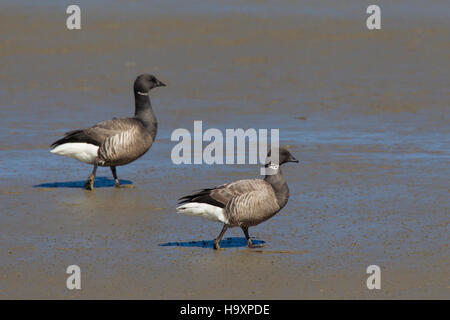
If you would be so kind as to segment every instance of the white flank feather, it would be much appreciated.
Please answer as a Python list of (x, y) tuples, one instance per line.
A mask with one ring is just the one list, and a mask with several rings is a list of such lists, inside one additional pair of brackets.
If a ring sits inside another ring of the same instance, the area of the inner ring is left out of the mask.
[(178, 212), (186, 215), (193, 216), (197, 216), (211, 220), (228, 224), (228, 221), (225, 216), (222, 208), (208, 204), (202, 203), (190, 202), (192, 203), (187, 203), (180, 206), (176, 208)]
[(85, 163), (92, 164), (94, 163), (97, 157), (99, 147), (92, 144), (86, 143), (65, 143), (54, 148), (49, 152), (59, 155), (64, 156), (78, 160)]

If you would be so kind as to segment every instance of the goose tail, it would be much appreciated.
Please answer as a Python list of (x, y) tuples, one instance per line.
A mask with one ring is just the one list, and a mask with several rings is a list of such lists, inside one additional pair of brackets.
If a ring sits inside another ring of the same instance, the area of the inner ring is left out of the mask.
[(50, 151), (51, 153), (71, 158), (75, 159), (88, 164), (94, 164), (98, 154), (99, 147), (88, 143), (64, 143), (53, 147)]
[(177, 212), (181, 213), (188, 216), (196, 216), (210, 220), (223, 223), (228, 224), (228, 220), (225, 216), (223, 208), (208, 204), (204, 203), (193, 202), (189, 202), (181, 205), (176, 208)]

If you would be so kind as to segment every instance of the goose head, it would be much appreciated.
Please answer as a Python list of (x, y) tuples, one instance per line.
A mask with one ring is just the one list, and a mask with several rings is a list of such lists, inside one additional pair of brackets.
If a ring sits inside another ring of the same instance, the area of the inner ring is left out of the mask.
[[(279, 165), (290, 162), (299, 163), (299, 159), (298, 161), (290, 152), (286, 147), (279, 147), (278, 150), (279, 153), (278, 162)], [(269, 150), (267, 158), (268, 158), (268, 160), (266, 166), (268, 166), (271, 164), (272, 164), (271, 154), (271, 150)]]
[(142, 95), (148, 95), (148, 92), (152, 89), (156, 87), (162, 87), (167, 85), (165, 84), (159, 80), (153, 75), (149, 74), (143, 74), (139, 76), (138, 76), (134, 83), (134, 89), (135, 93), (138, 93)]

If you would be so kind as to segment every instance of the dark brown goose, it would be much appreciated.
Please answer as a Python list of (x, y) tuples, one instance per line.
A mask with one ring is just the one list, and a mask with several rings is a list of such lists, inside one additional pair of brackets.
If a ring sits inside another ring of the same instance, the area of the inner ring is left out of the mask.
[(137, 77), (134, 83), (135, 109), (135, 116), (131, 118), (117, 118), (99, 123), (92, 127), (85, 129), (71, 131), (65, 134), (65, 136), (51, 145), (51, 153), (76, 159), (85, 163), (92, 164), (94, 167), (85, 184), (86, 190), (93, 190), (96, 171), (98, 166), (110, 166), (115, 182), (116, 187), (120, 186), (115, 167), (125, 165), (139, 158), (149, 150), (155, 139), (157, 131), (157, 121), (152, 109), (151, 103), (149, 97), (149, 91), (156, 87), (165, 86), (165, 84), (158, 80), (154, 75), (144, 74)]
[[(259, 247), (253, 244), (248, 233), (248, 228), (260, 224), (273, 216), (287, 204), (289, 196), (289, 189), (278, 164), (272, 163), (270, 160), (266, 166), (271, 174), (266, 175), (264, 179), (253, 179), (241, 180), (212, 188), (204, 189), (190, 195), (185, 196), (179, 199), (181, 205), (177, 209), (177, 211), (186, 215), (197, 216), (215, 221), (222, 222), (224, 225), (219, 235), (214, 241), (214, 249), (220, 249), (219, 244), (224, 234), (229, 227), (240, 227), (244, 232), (249, 248)], [(288, 162), (298, 162), (287, 149), (281, 147), (279, 150), (279, 164), (281, 165)]]

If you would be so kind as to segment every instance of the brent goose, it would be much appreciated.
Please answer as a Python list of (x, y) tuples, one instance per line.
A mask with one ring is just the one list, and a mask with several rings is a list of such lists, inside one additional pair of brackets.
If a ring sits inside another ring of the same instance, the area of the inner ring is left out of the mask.
[(137, 77), (134, 83), (135, 109), (135, 116), (131, 118), (115, 118), (111, 120), (101, 122), (90, 128), (70, 131), (65, 134), (65, 136), (51, 145), (51, 153), (68, 157), (73, 158), (85, 163), (91, 164), (95, 167), (85, 183), (85, 189), (90, 190), (94, 189), (94, 183), (96, 172), (98, 166), (110, 166), (115, 182), (116, 187), (120, 186), (116, 171), (116, 166), (125, 165), (139, 158), (148, 151), (155, 139), (157, 131), (157, 121), (152, 109), (151, 103), (149, 97), (149, 91), (153, 88), (163, 86), (167, 86), (152, 75), (144, 74)]
[[(241, 180), (211, 188), (201, 190), (190, 195), (185, 196), (179, 199), (180, 206), (176, 210), (186, 215), (197, 216), (225, 224), (219, 235), (214, 241), (214, 249), (220, 249), (219, 243), (228, 227), (240, 227), (244, 232), (249, 248), (260, 247), (252, 243), (248, 233), (248, 228), (259, 224), (272, 217), (278, 212), (287, 204), (289, 196), (289, 189), (278, 164), (269, 161), (266, 165), (267, 170), (271, 170), (272, 175), (266, 175), (264, 179), (251, 179)], [(279, 164), (281, 165), (287, 162), (298, 162), (286, 148), (279, 147)], [(270, 151), (268, 155), (270, 161)]]

